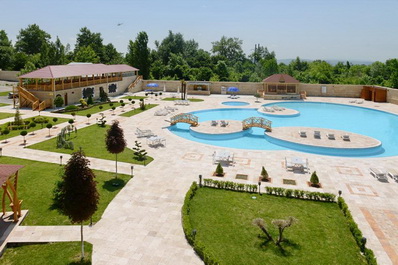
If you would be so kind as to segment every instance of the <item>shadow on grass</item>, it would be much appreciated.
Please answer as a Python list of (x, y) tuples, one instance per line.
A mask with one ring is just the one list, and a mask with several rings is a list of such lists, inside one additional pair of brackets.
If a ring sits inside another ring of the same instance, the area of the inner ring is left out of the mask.
[(92, 264), (91, 260), (82, 260), (80, 261), (74, 261), (69, 263), (69, 265), (90, 265)]
[(276, 245), (273, 241), (268, 239), (267, 237), (260, 235), (257, 237), (263, 241), (261, 242), (256, 244), (256, 247), (263, 251), (271, 251), (276, 255), (282, 257), (287, 257), (292, 256), (292, 252), (295, 250), (299, 250), (301, 249), (300, 245), (288, 239), (284, 239), (280, 246)]
[(113, 192), (122, 189), (125, 185), (126, 182), (122, 179), (116, 179), (114, 178), (107, 181), (106, 180), (102, 186), (105, 189), (111, 192)]

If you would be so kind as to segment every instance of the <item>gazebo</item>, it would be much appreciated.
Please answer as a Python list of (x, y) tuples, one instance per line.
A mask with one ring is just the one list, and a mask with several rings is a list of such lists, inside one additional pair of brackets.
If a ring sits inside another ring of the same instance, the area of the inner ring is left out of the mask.
[(266, 97), (267, 95), (271, 95), (271, 97), (276, 95), (280, 95), (282, 100), (282, 96), (287, 97), (299, 97), (298, 88), (298, 86), (300, 82), (293, 77), (287, 74), (275, 74), (270, 76), (263, 80), (264, 89), (263, 92), (263, 96)]
[(2, 187), (3, 191), (2, 201), (2, 205), (3, 217), (6, 213), (6, 196), (10, 201), (10, 206), (13, 212), (13, 216), (14, 222), (17, 222), (21, 214), (21, 208), (22, 200), (19, 200), (18, 195), (18, 174), (20, 169), (25, 166), (19, 165), (12, 165), (2, 164), (0, 167), (0, 183)]

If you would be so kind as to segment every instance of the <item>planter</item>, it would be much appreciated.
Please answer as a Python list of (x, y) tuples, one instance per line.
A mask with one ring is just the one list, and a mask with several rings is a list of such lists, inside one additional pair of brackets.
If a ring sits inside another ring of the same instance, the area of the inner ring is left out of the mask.
[(262, 180), (262, 179), (261, 175), (258, 180), (262, 182), (271, 183), (272, 183), (272, 178), (268, 178), (267, 180)]
[(322, 188), (322, 184), (320, 183), (319, 183), (316, 185), (310, 182), (307, 182), (308, 186), (311, 187), (318, 188)]

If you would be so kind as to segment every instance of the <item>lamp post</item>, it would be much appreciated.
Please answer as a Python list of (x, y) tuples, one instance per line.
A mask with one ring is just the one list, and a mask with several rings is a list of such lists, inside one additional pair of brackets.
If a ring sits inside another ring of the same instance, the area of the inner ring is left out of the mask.
[(202, 187), (202, 175), (199, 175), (199, 187)]
[(339, 197), (341, 197), (342, 193), (342, 191), (340, 189), (338, 192)]
[(260, 196), (261, 194), (261, 181), (258, 181), (258, 190)]
[(63, 157), (64, 156), (60, 155), (60, 166), (62, 166), (62, 161)]
[(2, 150), (4, 149), (0, 148), (0, 157), (2, 157)]
[(131, 178), (133, 178), (134, 174), (133, 175), (134, 167), (132, 164), (131, 169)]

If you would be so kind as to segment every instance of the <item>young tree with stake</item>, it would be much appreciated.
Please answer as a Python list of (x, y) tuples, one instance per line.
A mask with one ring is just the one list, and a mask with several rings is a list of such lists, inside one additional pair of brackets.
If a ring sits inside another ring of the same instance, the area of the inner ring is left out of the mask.
[(116, 179), (117, 177), (117, 154), (123, 152), (126, 146), (126, 141), (124, 137), (123, 129), (119, 126), (119, 122), (114, 120), (110, 128), (111, 129), (108, 129), (106, 137), (106, 146), (109, 153), (115, 154), (116, 158), (115, 160), (116, 162)]

